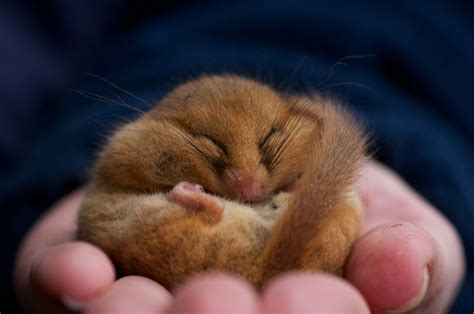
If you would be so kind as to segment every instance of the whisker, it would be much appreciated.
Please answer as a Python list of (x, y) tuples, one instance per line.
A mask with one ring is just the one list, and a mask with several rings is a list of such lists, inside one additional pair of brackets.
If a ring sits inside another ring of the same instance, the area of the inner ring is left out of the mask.
[(202, 146), (198, 145), (194, 139), (192, 138), (182, 130), (178, 128), (177, 127), (176, 131), (185, 141), (199, 153), (199, 158), (200, 156), (201, 160), (208, 162), (209, 161), (209, 157), (206, 153)]
[(277, 139), (277, 143), (279, 143), (271, 153), (272, 157), (269, 168), (271, 169), (275, 169), (277, 165), (281, 162), (283, 156), (288, 147), (293, 143), (297, 136), (300, 130), (304, 126), (300, 123), (303, 116), (297, 116), (297, 118), (288, 121), (286, 126), (290, 133), (288, 134), (279, 133)]
[(142, 114), (146, 112), (137, 108), (132, 106), (127, 103), (117, 94), (112, 91), (108, 90), (107, 91), (119, 99), (119, 100), (108, 98), (104, 96), (97, 94), (91, 92), (73, 89), (69, 89), (69, 91), (75, 92), (84, 97), (92, 100), (97, 101), (114, 104), (133, 110)]
[(348, 66), (349, 64), (343, 61), (345, 61), (355, 59), (369, 58), (376, 57), (376, 55), (374, 54), (367, 54), (363, 55), (351, 55), (343, 57), (338, 60), (331, 66), (327, 72), (325, 79), (319, 83), (313, 88), (317, 88), (322, 85), (328, 82), (334, 73), (337, 66), (340, 65)]
[(69, 89), (69, 91), (75, 92), (84, 97), (95, 101), (99, 101), (109, 103), (118, 104), (122, 104), (116, 100), (103, 96), (96, 94), (90, 92), (73, 89)]
[[(300, 131), (304, 126), (304, 115), (297, 115), (295, 119), (286, 122), (286, 127), (290, 133), (284, 135), (287, 135), (280, 144), (277, 149), (275, 153), (274, 159), (273, 163), (275, 167), (279, 163), (280, 163), (284, 153), (286, 152), (288, 147), (293, 144), (298, 135)], [(293, 107), (298, 105), (298, 101), (297, 99), (289, 105)], [(301, 105), (310, 105), (310, 100)]]
[(88, 119), (95, 123), (96, 123), (101, 126), (103, 127), (105, 126), (104, 123), (99, 120), (94, 118), (90, 116), (89, 115)]
[(121, 103), (123, 107), (128, 108), (140, 113), (144, 114), (145, 112), (145, 111), (135, 107), (125, 102), (125, 100), (116, 93), (108, 89), (105, 90), (110, 93), (120, 100)]
[(376, 92), (373, 89), (368, 86), (364, 84), (353, 82), (339, 82), (341, 83), (328, 84), (330, 85), (325, 86), (318, 91), (321, 93), (322, 93), (328, 89), (333, 87), (342, 86), (353, 86), (363, 88), (368, 90), (372, 92)]
[(140, 97), (122, 88), (108, 80), (98, 75), (86, 72), (82, 72), (82, 74), (90, 76), (98, 79), (104, 82), (121, 91), (134, 98), (138, 100), (144, 104), (148, 106), (151, 106), (151, 104), (147, 101)]
[(285, 83), (286, 87), (287, 92), (291, 87), (291, 85), (294, 79), (300, 68), (308, 58), (308, 56), (304, 55), (300, 60), (293, 71), (291, 77), (290, 75), (290, 80), (289, 78), (288, 83)]

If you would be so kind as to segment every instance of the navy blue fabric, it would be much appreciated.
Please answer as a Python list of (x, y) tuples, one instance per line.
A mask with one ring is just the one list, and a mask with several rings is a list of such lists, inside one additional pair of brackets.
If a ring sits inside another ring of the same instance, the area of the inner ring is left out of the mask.
[(89, 0), (72, 3), (66, 0), (49, 0), (36, 3), (32, 1), (18, 1), (0, 2), (0, 82), (1, 86), (0, 115), (0, 176), (5, 176), (14, 167), (18, 157), (31, 145), (33, 138), (37, 135), (36, 130), (49, 123), (55, 112), (54, 97), (63, 92), (74, 79), (79, 65), (94, 54), (94, 50), (99, 47), (101, 38), (107, 33), (122, 15), (127, 3), (122, 0), (93, 1)]
[[(108, 40), (96, 54), (93, 75), (81, 75), (82, 79), (72, 87), (77, 90), (89, 92), (112, 99), (108, 101), (87, 98), (73, 92), (66, 93), (54, 110), (54, 119), (34, 130), (35, 135), (26, 154), (13, 154), (17, 166), (9, 174), (0, 189), (3, 231), (11, 243), (3, 254), (10, 262), (18, 240), (35, 218), (60, 196), (85, 181), (94, 155), (107, 134), (117, 126), (136, 115), (135, 111), (116, 103), (122, 100), (138, 108), (147, 108), (178, 83), (203, 73), (234, 72), (261, 79), (279, 88), (300, 91), (316, 91), (341, 97), (365, 120), (374, 137), (375, 156), (400, 173), (411, 185), (444, 213), (457, 227), (465, 244), (468, 263), (467, 279), (452, 312), (465, 312), (474, 310), (474, 278), (472, 264), (474, 257), (474, 229), (470, 226), (474, 218), (474, 103), (472, 75), (474, 68), (474, 5), (467, 1), (313, 1), (206, 1), (185, 3), (163, 11), (158, 15)], [(37, 99), (23, 105), (21, 114), (31, 114)], [(141, 98), (135, 97), (105, 82), (102, 77)], [(14, 125), (22, 132), (32, 132), (28, 125)], [(51, 108), (42, 106), (42, 114), (51, 114)], [(2, 120), (14, 121), (11, 114), (3, 116)], [(2, 76), (1, 91), (6, 86)], [(11, 94), (18, 93), (19, 86)]]
[[(48, 149), (40, 149), (41, 159), (33, 158), (35, 148), (44, 138), (50, 125), (62, 120), (61, 105), (55, 100), (78, 80), (78, 72), (83, 71), (91, 64), (105, 37), (111, 36), (117, 31), (131, 3), (123, 0), (84, 0), (73, 2), (66, 0), (47, 0), (42, 2), (28, 1), (0, 1), (0, 196), (0, 237), (2, 252), (0, 258), (0, 311), (11, 312), (15, 311), (11, 276), (15, 252), (24, 233), (38, 217), (55, 199), (77, 184), (77, 172), (59, 173), (53, 168), (46, 177), (27, 170), (35, 167), (50, 168)], [(55, 181), (49, 190), (48, 185), (53, 177)], [(21, 182), (28, 182), (27, 187)]]

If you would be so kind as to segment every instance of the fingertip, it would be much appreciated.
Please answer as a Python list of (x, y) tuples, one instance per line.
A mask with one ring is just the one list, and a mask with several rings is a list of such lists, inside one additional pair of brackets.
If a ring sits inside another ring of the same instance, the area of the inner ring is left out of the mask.
[(433, 240), (424, 230), (413, 224), (403, 222), (394, 224), (380, 226), (367, 233), (356, 243), (345, 267), (345, 276), (364, 296), (373, 312), (391, 311), (396, 312), (410, 310), (418, 306), (425, 296), (430, 279), (429, 268), (432, 264), (436, 254), (436, 247)]
[(128, 276), (120, 279), (113, 284), (108, 291), (87, 305), (85, 313), (90, 314), (101, 313), (99, 314), (132, 313), (166, 313), (171, 303), (171, 295), (167, 290), (153, 280), (144, 277), (134, 276)]
[(288, 273), (277, 278), (270, 282), (263, 294), (263, 305), (264, 313), (365, 313), (369, 313), (369, 309), (361, 294), (353, 287), (345, 281), (338, 277), (321, 273)]
[(112, 263), (105, 253), (93, 245), (83, 242), (72, 242), (47, 249), (35, 258), (32, 265), (30, 273), (30, 280), (33, 286), (43, 294), (53, 298), (64, 298), (74, 300), (78, 302), (84, 301), (95, 297), (108, 288), (114, 280), (115, 276), (115, 271)]
[(259, 313), (259, 306), (257, 296), (255, 290), (246, 282), (241, 279), (225, 274), (208, 274), (196, 276), (180, 286), (175, 293), (175, 298), (171, 308), (170, 313), (186, 313), (191, 314), (196, 313)]

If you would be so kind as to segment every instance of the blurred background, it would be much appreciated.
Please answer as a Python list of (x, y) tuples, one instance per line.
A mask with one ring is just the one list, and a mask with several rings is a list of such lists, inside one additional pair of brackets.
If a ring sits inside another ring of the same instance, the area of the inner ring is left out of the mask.
[(375, 157), (393, 168), (420, 193), (443, 212), (457, 227), (464, 241), (468, 262), (467, 278), (452, 312), (469, 312), (473, 310), (474, 282), (472, 264), (474, 257), (474, 105), (474, 1), (405, 0), (393, 1), (284, 1), (205, 1), (47, 0), (42, 1), (1, 1), (0, 6), (0, 218), (1, 229), (0, 284), (1, 309), (15, 308), (11, 279), (14, 256), (21, 239), (30, 226), (54, 201), (84, 183), (95, 154), (107, 135), (120, 124), (134, 117), (138, 113), (133, 108), (146, 109), (177, 84), (203, 73), (233, 72), (257, 78), (282, 89), (337, 95), (358, 112), (373, 134)]

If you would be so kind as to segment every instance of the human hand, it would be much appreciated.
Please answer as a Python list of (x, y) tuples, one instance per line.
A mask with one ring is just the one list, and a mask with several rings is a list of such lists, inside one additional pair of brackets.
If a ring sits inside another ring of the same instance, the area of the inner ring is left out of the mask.
[[(76, 228), (76, 219), (80, 204), (84, 196), (84, 192), (79, 190), (61, 200), (37, 222), (24, 240), (17, 258), (14, 279), (19, 304), (24, 313), (64, 313), (80, 311), (87, 308), (91, 301), (102, 295), (106, 294), (111, 299), (117, 298), (116, 305), (121, 306), (120, 311), (125, 312), (134, 312), (152, 308), (159, 312), (160, 306), (166, 303), (170, 296), (166, 290), (156, 283), (148, 279), (139, 277), (127, 277), (115, 282), (115, 272), (113, 264), (102, 251), (93, 245), (75, 240)], [(101, 303), (97, 303), (96, 309), (100, 310)]]
[[(392, 171), (378, 163), (371, 161), (367, 166), (357, 185), (365, 210), (363, 236), (356, 242), (345, 268), (345, 281), (336, 277), (322, 274), (290, 273), (275, 279), (263, 292), (263, 297), (259, 299), (241, 284), (232, 279), (204, 277), (194, 279), (177, 291), (173, 308), (179, 309), (174, 313), (185, 312), (200, 313), (217, 312), (221, 309), (232, 309), (236, 312), (255, 313), (349, 313), (366, 313), (370, 311), (374, 313), (395, 312), (444, 313), (448, 310), (455, 297), (465, 271), (465, 262), (461, 242), (453, 226), (434, 208), (418, 195)], [(225, 283), (235, 285), (241, 289), (225, 287)], [(245, 300), (245, 306), (238, 304), (240, 299)]]
[(364, 234), (357, 242), (345, 267), (345, 276), (364, 296), (373, 312), (396, 311), (401, 312), (414, 311), (424, 313), (442, 313), (448, 310), (455, 297), (465, 272), (465, 264), (463, 248), (459, 237), (453, 226), (431, 205), (424, 200), (392, 171), (380, 164), (372, 161), (368, 165), (358, 183), (358, 189), (365, 208)]
[(90, 313), (105, 312), (203, 313), (222, 312), (256, 313), (334, 312), (369, 312), (366, 301), (373, 312), (392, 310), (406, 311), (415, 309), (428, 313), (445, 311), (452, 301), (464, 273), (464, 260), (460, 241), (452, 226), (433, 208), (413, 192), (393, 173), (379, 164), (371, 162), (359, 182), (359, 190), (366, 208), (365, 219), (365, 233), (356, 244), (346, 266), (346, 279), (358, 288), (358, 290), (340, 278), (321, 274), (290, 273), (275, 279), (263, 292), (261, 297), (245, 282), (227, 275), (206, 275), (193, 278), (175, 292), (174, 298), (158, 284), (145, 278), (133, 276), (126, 277), (114, 282), (114, 271), (112, 263), (100, 250), (87, 243), (74, 241), (75, 219), (83, 193), (77, 192), (56, 205), (32, 230), (26, 240), (18, 257), (15, 280), (20, 302), (26, 312), (59, 312), (67, 310), (64, 306), (80, 308)]
[[(75, 240), (76, 226), (76, 218), (80, 204), (84, 196), (83, 191), (77, 191), (60, 201), (38, 221), (27, 236), (17, 257), (15, 276), (15, 283), (19, 302), (25, 313), (65, 313), (73, 311), (82, 311), (90, 313), (115, 313), (119, 312), (132, 313), (221, 313), (225, 312), (244, 313), (258, 313), (263, 303), (268, 304), (269, 312), (277, 304), (272, 301), (278, 298), (278, 293), (297, 280), (299, 290), (329, 281), (327, 286), (315, 288), (322, 290), (318, 295), (323, 298), (323, 292), (329, 292), (332, 297), (340, 296), (346, 298), (346, 308), (351, 309), (350, 296), (359, 307), (366, 309), (366, 305), (356, 290), (340, 279), (334, 279), (325, 275), (308, 275), (301, 279), (297, 276), (291, 275), (276, 282), (269, 291), (266, 301), (260, 300), (255, 291), (248, 283), (229, 275), (213, 274), (196, 277), (176, 291), (174, 300), (166, 290), (156, 283), (143, 277), (129, 276), (116, 281), (114, 267), (106, 255), (97, 248), (89, 244)], [(294, 300), (301, 307), (304, 303)], [(327, 304), (326, 308), (335, 308)], [(321, 303), (318, 308), (323, 308)]]

